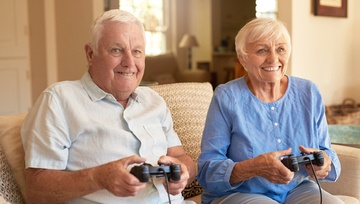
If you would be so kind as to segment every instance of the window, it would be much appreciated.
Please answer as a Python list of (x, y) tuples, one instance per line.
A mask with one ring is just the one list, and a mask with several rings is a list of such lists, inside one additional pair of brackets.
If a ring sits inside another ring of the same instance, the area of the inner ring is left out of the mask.
[(256, 12), (256, 16), (257, 18), (264, 17), (268, 17), (276, 19), (277, 17), (277, 0), (256, 0), (256, 9), (255, 7)]
[(167, 49), (166, 36), (167, 32), (169, 32), (169, 1), (163, 0), (119, 0), (119, 9), (127, 11), (138, 17), (143, 23), (145, 28), (146, 34), (146, 55), (156, 55), (160, 54), (165, 53)]

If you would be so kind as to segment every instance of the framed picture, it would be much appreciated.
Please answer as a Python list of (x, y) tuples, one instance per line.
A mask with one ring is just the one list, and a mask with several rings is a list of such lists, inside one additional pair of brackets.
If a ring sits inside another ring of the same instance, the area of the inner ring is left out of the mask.
[(314, 15), (318, 16), (322, 16), (341, 17), (347, 17), (347, 8), (348, 0), (314, 0)]

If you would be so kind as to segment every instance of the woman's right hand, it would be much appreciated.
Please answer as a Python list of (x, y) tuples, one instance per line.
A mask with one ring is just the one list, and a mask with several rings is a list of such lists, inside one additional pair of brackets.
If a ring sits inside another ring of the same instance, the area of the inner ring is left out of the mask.
[(234, 168), (231, 175), (230, 179), (230, 183), (233, 184), (249, 179), (253, 177), (258, 176), (262, 177), (268, 180), (273, 183), (282, 184), (288, 184), (292, 180), (294, 176), (294, 172), (292, 172), (281, 162), (280, 158), (291, 154), (291, 147), (290, 149), (273, 152), (262, 154), (252, 159), (237, 163)]
[(255, 168), (257, 175), (262, 177), (268, 180), (273, 183), (282, 184), (287, 184), (292, 180), (294, 176), (294, 172), (290, 171), (281, 161), (280, 158), (281, 158), (290, 154), (291, 154), (291, 148), (286, 149), (288, 150), (283, 150), (274, 152), (270, 152), (265, 154), (260, 155), (254, 159), (257, 165), (257, 168)]

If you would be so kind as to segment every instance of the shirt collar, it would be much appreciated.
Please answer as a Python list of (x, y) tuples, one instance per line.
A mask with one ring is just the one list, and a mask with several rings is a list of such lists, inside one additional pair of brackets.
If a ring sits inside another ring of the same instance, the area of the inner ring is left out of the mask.
[[(104, 91), (99, 87), (95, 84), (90, 75), (88, 72), (85, 72), (80, 81), (81, 81), (81, 83), (88, 94), (91, 100), (95, 102), (101, 100), (110, 96), (116, 101), (116, 100), (113, 96), (113, 95)], [(136, 88), (134, 92), (134, 93), (131, 94), (130, 98), (131, 98), (137, 102), (140, 102), (140, 98), (138, 94)]]

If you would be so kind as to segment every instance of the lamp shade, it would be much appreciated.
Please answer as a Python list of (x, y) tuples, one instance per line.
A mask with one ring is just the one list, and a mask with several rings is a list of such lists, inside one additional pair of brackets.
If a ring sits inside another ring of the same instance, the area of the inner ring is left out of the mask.
[(185, 34), (182, 38), (179, 44), (179, 47), (182, 48), (188, 48), (195, 47), (199, 46), (197, 40), (195, 36), (189, 34)]

